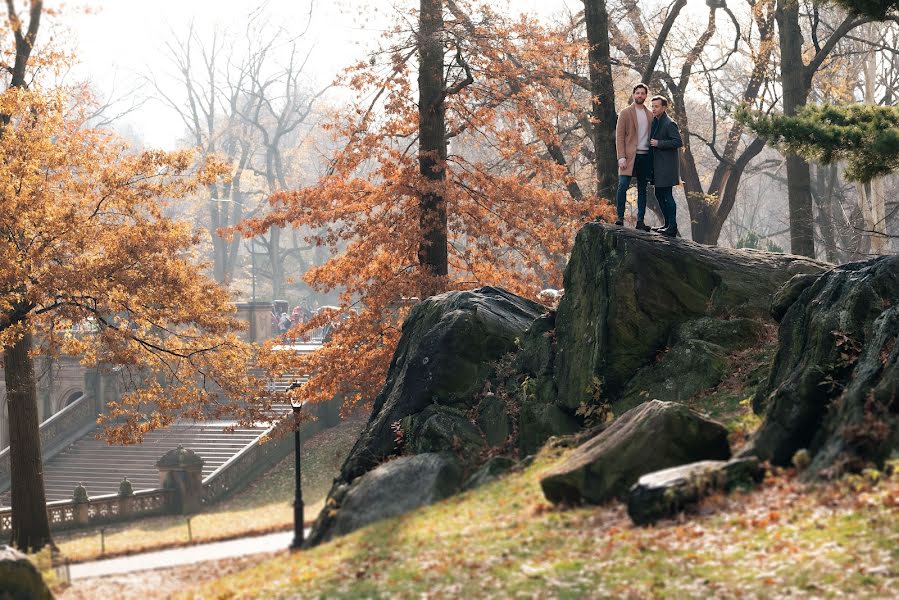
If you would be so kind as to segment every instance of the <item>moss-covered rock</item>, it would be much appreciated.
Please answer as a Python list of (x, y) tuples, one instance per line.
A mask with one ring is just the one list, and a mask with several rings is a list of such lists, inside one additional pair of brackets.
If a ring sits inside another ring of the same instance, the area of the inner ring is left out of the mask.
[(653, 400), (628, 411), (595, 437), (578, 447), (565, 461), (548, 472), (540, 481), (545, 497), (552, 502), (574, 504), (583, 502), (598, 504), (625, 495), (629, 488), (644, 474), (666, 468), (706, 459), (719, 460), (729, 459), (730, 455), (726, 429), (720, 424), (710, 420), (680, 404)]
[(465, 463), (470, 464), (474, 461), (485, 443), (479, 431), (466, 417), (464, 413), (452, 407), (433, 404), (416, 414), (407, 417), (408, 423), (403, 424), (407, 431), (407, 452), (413, 454), (452, 451)]
[(667, 401), (685, 402), (699, 393), (715, 386), (722, 381), (728, 370), (727, 354), (724, 348), (716, 344), (700, 340), (691, 339), (680, 342), (659, 358), (657, 362), (639, 369), (625, 389), (621, 400), (613, 405), (614, 412), (619, 415), (624, 407), (631, 408), (648, 399)]
[(565, 293), (556, 315), (554, 378), (560, 405), (573, 409), (589, 401), (593, 379), (599, 377), (606, 395), (617, 398), (636, 372), (666, 347), (675, 327), (702, 317), (768, 319), (771, 296), (796, 273), (820, 273), (829, 266), (802, 257), (753, 251), (712, 248), (686, 241), (596, 224), (587, 224), (579, 233), (565, 275)]
[(669, 343), (671, 347), (683, 342), (703, 341), (720, 347), (727, 351), (733, 351), (755, 345), (766, 330), (761, 319), (740, 318), (728, 319), (719, 319), (708, 317), (702, 317), (679, 324), (674, 327)]
[(525, 456), (536, 453), (550, 437), (569, 435), (576, 432), (581, 428), (581, 424), (575, 417), (556, 405), (547, 403), (535, 398), (524, 403), (521, 408), (519, 423), (518, 446), (521, 455)]
[[(487, 440), (505, 440), (510, 426), (498, 413), (479, 420), (477, 410), (482, 400), (485, 382), (503, 358), (519, 350), (529, 328), (547, 310), (542, 306), (496, 287), (484, 287), (472, 291), (452, 292), (429, 298), (414, 307), (403, 326), (403, 332), (390, 366), (385, 384), (375, 401), (370, 419), (344, 464), (328, 499), (333, 510), (322, 512), (309, 538), (309, 545), (315, 545), (330, 535), (335, 523), (330, 513), (339, 512), (338, 492), (355, 479), (369, 472), (389, 457), (398, 453), (453, 453), (467, 468), (474, 467)], [(502, 408), (511, 419), (509, 408), (502, 402), (486, 404), (495, 414)]]
[(778, 351), (767, 382), (759, 387), (754, 404), (764, 415), (764, 421), (744, 452), (786, 466), (798, 449), (807, 448), (813, 458), (807, 475), (829, 474), (844, 467), (858, 468), (870, 461), (879, 464), (899, 445), (899, 306), (899, 257), (883, 257), (870, 261), (840, 266), (822, 275), (806, 286), (784, 315), (779, 330)]

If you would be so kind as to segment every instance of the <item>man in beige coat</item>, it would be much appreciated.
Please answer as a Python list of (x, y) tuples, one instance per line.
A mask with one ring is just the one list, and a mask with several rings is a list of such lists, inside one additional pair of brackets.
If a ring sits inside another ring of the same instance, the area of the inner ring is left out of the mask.
[(645, 231), (651, 230), (644, 222), (646, 208), (647, 186), (652, 176), (652, 162), (650, 154), (650, 132), (653, 116), (651, 112), (644, 104), (648, 95), (648, 86), (639, 82), (632, 90), (633, 103), (619, 113), (616, 129), (616, 147), (619, 171), (619, 182), (616, 199), (617, 217), (616, 225), (623, 226), (627, 190), (633, 177), (637, 178), (637, 199), (638, 217), (636, 228)]

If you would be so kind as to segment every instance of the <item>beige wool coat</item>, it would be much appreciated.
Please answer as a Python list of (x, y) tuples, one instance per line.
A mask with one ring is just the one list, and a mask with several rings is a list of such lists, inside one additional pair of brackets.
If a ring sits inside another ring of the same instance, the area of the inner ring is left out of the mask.
[[(624, 168), (619, 168), (618, 175), (632, 176), (637, 146), (637, 113), (638, 107), (637, 103), (633, 103), (619, 113), (616, 128), (616, 155), (618, 159), (625, 158), (627, 162)], [(645, 111), (647, 118), (647, 122), (651, 128), (653, 117), (652, 112), (644, 105), (641, 109)]]

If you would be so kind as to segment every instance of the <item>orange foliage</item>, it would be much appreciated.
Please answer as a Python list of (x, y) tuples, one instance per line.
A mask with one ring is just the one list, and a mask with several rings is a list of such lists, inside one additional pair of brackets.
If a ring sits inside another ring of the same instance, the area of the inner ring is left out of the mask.
[(84, 91), (12, 88), (0, 94), (0, 113), (9, 118), (0, 139), (0, 347), (11, 347), (28, 331), (36, 333), (40, 351), (80, 355), (85, 365), (116, 365), (130, 393), (112, 407), (108, 420), (125, 419), (107, 430), (114, 441), (139, 441), (144, 431), (170, 423), (176, 416), (213, 416), (228, 411), (249, 419), (253, 409), (231, 405), (224, 397), (252, 398), (255, 382), (245, 373), (251, 350), (234, 333), (240, 324), (233, 316), (227, 292), (203, 275), (194, 253), (197, 241), (189, 225), (163, 217), (164, 208), (220, 175), (223, 167), (211, 160), (195, 172), (192, 151), (130, 153), (125, 144), (108, 132), (86, 127), (84, 107), (91, 103)]
[[(574, 176), (548, 155), (547, 146), (561, 143), (556, 114), (573, 110), (570, 98), (557, 92), (565, 87), (558, 61), (583, 50), (524, 16), (514, 22), (491, 9), (488, 3), (450, 2), (445, 22), (446, 74), (446, 128), (449, 147), (445, 184), (428, 181), (420, 174), (416, 151), (419, 118), (416, 89), (415, 34), (398, 26), (388, 33), (382, 51), (346, 71), (341, 80), (360, 100), (328, 126), (344, 145), (333, 157), (328, 174), (311, 187), (274, 194), (270, 199), (273, 211), (266, 218), (242, 224), (244, 234), (263, 233), (270, 225), (305, 227), (317, 232), (309, 242), (333, 249), (330, 261), (304, 275), (308, 284), (321, 291), (341, 290), (340, 302), (350, 316), (335, 331), (331, 342), (318, 352), (298, 358), (272, 351), (262, 361), (273, 372), (296, 368), (313, 375), (297, 395), (307, 401), (326, 400), (341, 392), (352, 400), (372, 399), (383, 383), (387, 367), (400, 335), (400, 326), (414, 297), (435, 285), (419, 267), (416, 257), (420, 239), (419, 200), (427, 192), (436, 192), (448, 203), (449, 277), (435, 288), (449, 290), (495, 284), (532, 299), (544, 287), (561, 287), (561, 275), (577, 229), (586, 219), (612, 217), (609, 207), (593, 198), (578, 199), (565, 188)], [(464, 67), (469, 66), (475, 83), (455, 86), (465, 78)], [(293, 335), (320, 325), (323, 318), (295, 329)]]

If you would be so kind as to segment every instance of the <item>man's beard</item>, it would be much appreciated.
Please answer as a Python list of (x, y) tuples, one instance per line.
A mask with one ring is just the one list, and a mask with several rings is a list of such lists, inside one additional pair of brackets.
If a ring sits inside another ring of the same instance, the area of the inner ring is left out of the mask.
[(635, 97), (635, 103), (641, 105), (645, 103), (645, 99), (636, 99)]

